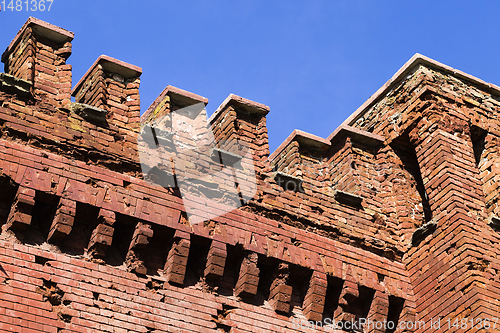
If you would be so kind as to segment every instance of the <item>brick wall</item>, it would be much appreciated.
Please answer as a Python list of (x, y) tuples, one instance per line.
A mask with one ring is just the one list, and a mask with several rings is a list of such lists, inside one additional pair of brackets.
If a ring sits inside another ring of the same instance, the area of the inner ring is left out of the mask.
[[(4, 53), (5, 73), (0, 76), (0, 226), (0, 330), (7, 332), (294, 332), (332, 331), (319, 323), (360, 321), (426, 322), (426, 327), (388, 330), (372, 326), (360, 328), (366, 332), (425, 332), (434, 319), (490, 318), (498, 313), (498, 210), (496, 190), (497, 130), (495, 116), (498, 88), (418, 56), (327, 139), (296, 131), (270, 156), (266, 124), (268, 106), (231, 94), (208, 121), (210, 132), (204, 132), (206, 98), (169, 85), (139, 118), (141, 68), (107, 56), (100, 56), (71, 91), (71, 67), (67, 63), (74, 34), (31, 17)], [(189, 145), (181, 149), (167, 142), (180, 139), (170, 132), (177, 126), (188, 124), (193, 131), (178, 133)], [(240, 159), (237, 167), (211, 174), (236, 156)], [(210, 146), (210, 155), (199, 155), (199, 140)], [(184, 173), (196, 176), (204, 181), (181, 183)], [(228, 193), (235, 179), (236, 198), (213, 193)]]

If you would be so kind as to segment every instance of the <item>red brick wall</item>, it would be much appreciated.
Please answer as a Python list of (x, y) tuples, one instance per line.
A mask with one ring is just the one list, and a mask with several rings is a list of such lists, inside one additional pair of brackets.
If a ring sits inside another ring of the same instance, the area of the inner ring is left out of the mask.
[[(334, 132), (328, 140), (304, 134), (291, 136), (270, 158), (266, 124), (268, 107), (231, 94), (209, 121), (218, 150), (233, 152), (238, 143), (245, 143), (250, 150), (255, 170), (256, 194), (238, 208), (226, 197), (215, 197), (205, 206), (205, 192), (228, 187), (228, 172), (188, 188), (199, 196), (182, 197), (182, 189), (155, 184), (153, 178), (144, 179), (138, 155), (147, 149), (137, 138), (141, 133), (139, 118), (139, 68), (108, 57), (100, 57), (73, 90), (77, 103), (70, 103), (71, 67), (65, 63), (70, 54), (72, 33), (34, 19), (24, 26), (3, 59), (8, 76), (0, 76), (0, 236), (0, 330), (10, 332), (296, 332), (329, 330), (305, 327), (306, 322), (359, 320), (426, 321), (427, 328), (394, 331), (432, 331), (428, 323), (434, 319), (490, 318), (498, 314), (498, 234), (488, 222), (498, 213), (496, 187), (497, 131), (493, 113), (500, 104), (491, 94), (433, 68), (418, 67), (389, 94), (372, 103), (356, 120)], [(179, 107), (209, 102), (202, 97), (168, 86), (143, 117), (143, 124), (158, 126), (173, 122)], [(202, 169), (195, 169), (186, 151), (182, 166), (201, 175), (218, 163), (207, 159)], [(170, 161), (172, 149), (163, 149), (161, 158), (151, 157), (146, 164)], [(236, 187), (240, 194), (254, 180), (247, 178)], [(295, 189), (283, 186), (282, 179), (302, 184)], [(195, 125), (196, 136), (203, 135), (199, 121)], [(43, 40), (36, 30), (51, 31)], [(365, 327), (365, 331), (382, 332), (387, 330)], [(179, 169), (169, 168), (169, 172), (179, 177)], [(205, 110), (198, 112), (195, 117), (206, 118)], [(243, 160), (242, 169), (253, 164)]]

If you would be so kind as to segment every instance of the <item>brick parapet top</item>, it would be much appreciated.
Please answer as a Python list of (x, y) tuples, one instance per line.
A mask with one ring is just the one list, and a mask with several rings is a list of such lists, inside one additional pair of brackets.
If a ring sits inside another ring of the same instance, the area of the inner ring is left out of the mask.
[(98, 58), (78, 82), (75, 86), (72, 91), (72, 96), (75, 96), (78, 92), (78, 91), (97, 65), (101, 65), (105, 71), (118, 74), (122, 76), (126, 79), (140, 77), (142, 73), (142, 68), (119, 60), (109, 56), (105, 55), (98, 56)]
[(149, 116), (156, 108), (165, 98), (167, 96), (169, 96), (172, 102), (181, 106), (187, 106), (199, 103), (203, 103), (206, 105), (209, 103), (208, 99), (204, 97), (182, 89), (169, 85), (168, 85), (156, 99), (141, 117), (141, 122), (143, 123), (147, 120)]
[(382, 145), (385, 141), (382, 136), (378, 135), (345, 125), (341, 125), (326, 139), (317, 136), (300, 130), (294, 130), (282, 144), (270, 155), (269, 160), (271, 163), (280, 155), (282, 151), (286, 149), (293, 140), (299, 143), (301, 147), (311, 148), (315, 148), (319, 150), (326, 149), (330, 146), (332, 142), (337, 140), (344, 135), (348, 136), (358, 141), (361, 141), (370, 146), (375, 146)]
[(2, 55), (1, 60), (4, 64), (8, 57), (14, 48), (20, 40), (24, 32), (28, 27), (32, 27), (34, 32), (38, 35), (46, 38), (57, 43), (61, 43), (68, 42), (72, 41), (74, 37), (74, 33), (67, 30), (44, 21), (38, 19), (30, 16), (18, 32), (5, 51)]
[(293, 141), (297, 141), (301, 146), (306, 147), (314, 147), (318, 149), (323, 149), (329, 147), (331, 142), (326, 139), (320, 137), (300, 130), (295, 129), (279, 147), (270, 155), (269, 160), (272, 163), (273, 160), (280, 155), (281, 152)]
[(251, 114), (256, 114), (262, 117), (267, 115), (270, 110), (269, 106), (247, 99), (234, 94), (230, 94), (217, 109), (212, 115), (209, 119), (209, 123), (212, 124), (225, 108), (230, 105), (236, 105), (247, 112)]
[(385, 140), (384, 137), (362, 130), (343, 124), (337, 128), (326, 140), (331, 143), (331, 142), (335, 141), (341, 137), (345, 135), (350, 137), (356, 140), (361, 141), (371, 146), (383, 145)]
[(448, 73), (456, 77), (467, 81), (474, 85), (491, 92), (500, 95), (500, 87), (491, 83), (488, 83), (476, 77), (459, 70), (453, 68), (423, 55), (418, 53), (417, 53), (405, 63), (395, 74), (352, 114), (341, 124), (353, 126), (357, 120), (376, 103), (383, 98), (401, 82), (413, 72), (418, 69), (421, 65), (427, 67)]

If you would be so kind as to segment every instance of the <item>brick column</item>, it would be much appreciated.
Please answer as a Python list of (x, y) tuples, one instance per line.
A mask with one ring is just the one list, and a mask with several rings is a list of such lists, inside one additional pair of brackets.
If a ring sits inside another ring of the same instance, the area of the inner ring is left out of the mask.
[(267, 128), (266, 123), (266, 116), (270, 110), (268, 106), (241, 97), (233, 94), (230, 94), (209, 119), (214, 135), (216, 141), (222, 144), (221, 149), (231, 152), (238, 152), (238, 140), (242, 141), (251, 149), (253, 160), (256, 170), (261, 170), (268, 166), (269, 149)]
[[(468, 121), (452, 115), (454, 110), (444, 110), (440, 108), (426, 110), (425, 116), (410, 133), (410, 138), (414, 146), (424, 185), (434, 217), (433, 228), (422, 229), (419, 239), (409, 251), (406, 263), (414, 289), (416, 302), (417, 320), (423, 320), (429, 323), (432, 318), (443, 317), (443, 319), (493, 317), (498, 313), (499, 308), (497, 302), (487, 290), (494, 287), (480, 277), (493, 259), (489, 253), (481, 235), (486, 226), (484, 196), (475, 161)], [(476, 302), (474, 309), (468, 306), (469, 302)]]
[(33, 93), (35, 96), (44, 97), (44, 101), (51, 104), (55, 107), (69, 107), (71, 95), (72, 76), (71, 65), (67, 65), (66, 61), (71, 54), (72, 47), (71, 42), (74, 37), (73, 33), (61, 28), (35, 18), (30, 17), (20, 30), (7, 49), (2, 56), (2, 60), (5, 64), (5, 72), (16, 77), (27, 81), (33, 83)]
[(138, 133), (140, 126), (140, 98), (139, 93), (140, 77), (142, 73), (142, 68), (124, 62), (102, 54), (94, 63), (87, 72), (74, 87), (72, 93), (77, 103), (81, 103), (104, 110), (106, 113), (106, 118), (108, 122), (124, 130), (131, 130)]
[(340, 127), (329, 136), (327, 140), (331, 142), (331, 151), (332, 157), (330, 160), (329, 172), (331, 176), (332, 185), (335, 190), (335, 199), (341, 203), (353, 206), (360, 206), (362, 201), (373, 196), (371, 189), (377, 177), (373, 167), (375, 163), (374, 156), (377, 149), (384, 144), (384, 138), (380, 136), (345, 125)]

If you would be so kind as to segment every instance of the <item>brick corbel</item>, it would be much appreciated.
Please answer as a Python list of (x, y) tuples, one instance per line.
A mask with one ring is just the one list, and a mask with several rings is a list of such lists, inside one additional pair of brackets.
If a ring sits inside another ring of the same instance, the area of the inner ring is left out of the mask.
[(276, 271), (273, 275), (273, 281), (270, 288), (269, 302), (272, 307), (276, 312), (287, 313), (290, 311), (290, 304), (293, 288), (288, 283), (290, 272), (289, 265), (285, 263), (280, 263)]
[(334, 312), (334, 316), (337, 321), (355, 321), (355, 315), (349, 312), (349, 305), (353, 303), (359, 296), (359, 291), (358, 284), (350, 280), (346, 280), (343, 285), (338, 304), (339, 304), (338, 308)]
[[(371, 305), (368, 315), (367, 319), (372, 322), (382, 322), (387, 319), (389, 308), (389, 301), (388, 294), (384, 291), (376, 290)], [(370, 332), (382, 333), (386, 331), (382, 329), (375, 329)]]
[(170, 283), (183, 284), (185, 276), (187, 265), (190, 247), (190, 234), (179, 230), (176, 230), (173, 241), (172, 246), (168, 254), (167, 259), (164, 270), (166, 280)]
[(219, 241), (213, 240), (210, 247), (207, 258), (206, 266), (204, 272), (204, 276), (208, 279), (212, 280), (216, 280), (223, 276), (226, 261), (227, 253), (226, 244)]
[(35, 190), (20, 186), (17, 191), (16, 195), (7, 220), (6, 229), (16, 232), (20, 231), (24, 231), (31, 223), (32, 216), (31, 215), (31, 211), (35, 203)]
[(106, 249), (112, 244), (112, 239), (114, 231), (113, 225), (116, 220), (115, 212), (107, 210), (101, 208), (98, 216), (97, 223), (98, 223), (91, 236), (88, 248), (93, 257), (100, 258), (104, 258)]
[(241, 297), (249, 298), (254, 296), (257, 293), (259, 281), (259, 276), (260, 270), (257, 265), (258, 263), (258, 257), (257, 253), (251, 252), (247, 252), (244, 257), (241, 264), (238, 280), (235, 287), (235, 295)]
[(327, 290), (327, 275), (323, 272), (318, 271), (314, 271), (311, 277), (309, 282), (309, 286), (304, 300), (304, 304), (303, 313), (307, 320), (317, 321), (321, 321), (323, 315), (325, 302), (325, 298)]
[(150, 224), (142, 222), (138, 222), (135, 229), (129, 248), (126, 258), (127, 267), (129, 271), (144, 275), (147, 273), (147, 269), (144, 263), (143, 256), (144, 249), (146, 248), (149, 243), (149, 239), (153, 237), (153, 230)]
[(69, 235), (73, 227), (76, 210), (76, 202), (65, 198), (61, 198), (58, 205), (48, 236), (48, 242), (59, 242)]

